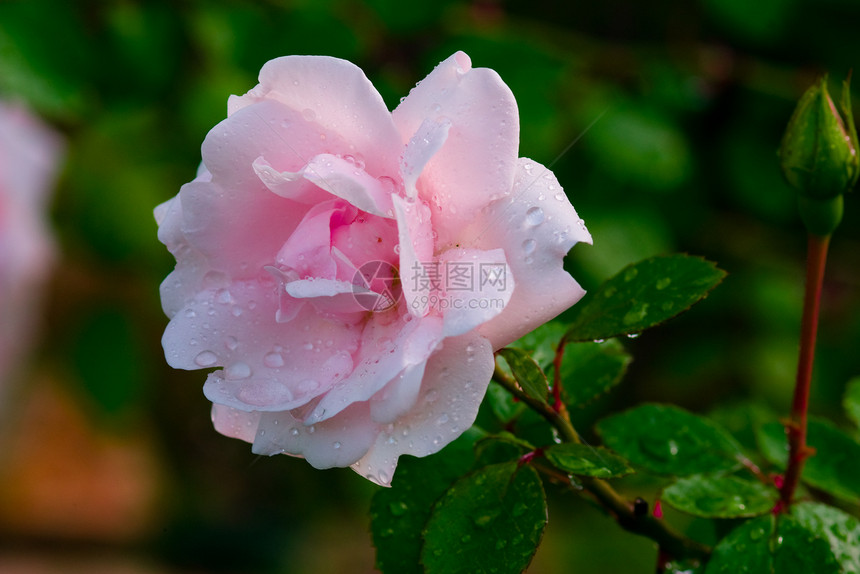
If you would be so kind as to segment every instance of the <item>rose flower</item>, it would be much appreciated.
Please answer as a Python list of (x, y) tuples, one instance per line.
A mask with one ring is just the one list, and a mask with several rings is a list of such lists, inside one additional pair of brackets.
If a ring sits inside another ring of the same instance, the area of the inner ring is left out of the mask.
[(156, 210), (160, 239), (177, 258), (176, 270), (161, 285), (163, 308), (171, 320), (162, 339), (168, 363), (179, 369), (222, 367), (209, 373), (203, 392), (213, 403), (212, 419), (218, 432), (253, 443), (254, 453), (300, 455), (316, 468), (349, 466), (379, 484), (389, 484), (400, 455), (426, 456), (438, 451), (472, 425), (494, 368), (493, 352), (569, 308), (584, 292), (562, 267), (562, 259), (576, 242), (592, 240), (551, 171), (518, 155), (519, 122), (515, 97), (493, 70), (472, 68), (469, 57), (460, 51), (443, 62), (391, 112), (361, 70), (348, 62), (330, 57), (289, 56), (269, 61), (260, 72), (260, 83), (245, 95), (229, 98), (227, 118), (210, 131), (202, 146), (202, 164), (197, 177)]

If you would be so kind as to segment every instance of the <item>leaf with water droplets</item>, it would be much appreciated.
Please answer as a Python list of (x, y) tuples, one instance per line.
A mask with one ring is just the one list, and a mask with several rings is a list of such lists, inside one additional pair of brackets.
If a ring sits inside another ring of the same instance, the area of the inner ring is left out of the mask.
[[(860, 444), (847, 434), (828, 421), (817, 419), (808, 421), (807, 444), (815, 449), (815, 453), (806, 460), (801, 477), (802, 481), (814, 487), (846, 500), (857, 501), (860, 497)], [(762, 425), (756, 434), (762, 453), (768, 461), (783, 469), (785, 468), (788, 455), (788, 448), (784, 427), (779, 422)]]
[(818, 537), (827, 541), (844, 574), (857, 574), (860, 570), (860, 523), (858, 519), (836, 508), (818, 503), (804, 502), (792, 506), (792, 514), (802, 526)]
[(621, 477), (635, 472), (623, 458), (602, 447), (593, 447), (589, 445), (565, 443), (548, 447), (544, 453), (547, 459), (555, 466), (564, 471), (575, 475), (595, 477), (604, 479)]
[(715, 548), (704, 574), (735, 574), (739, 573), (762, 574), (772, 573), (785, 574), (836, 574), (841, 571), (827, 541), (815, 535), (791, 515), (774, 516), (769, 514), (746, 522), (729, 533)]
[(695, 475), (679, 480), (663, 490), (661, 500), (677, 509), (692, 515), (708, 518), (732, 518), (751, 517), (767, 513), (774, 507), (778, 499), (778, 492), (774, 487), (735, 476), (717, 476)]
[(528, 442), (506, 431), (503, 431), (499, 434), (485, 437), (478, 441), (475, 446), (476, 460), (476, 466), (485, 466), (498, 463), (516, 461), (527, 452), (535, 450), (535, 447)]
[(421, 556), (427, 574), (516, 574), (525, 570), (537, 550), (547, 519), (546, 499), (541, 481), (535, 469), (527, 465), (519, 467), (515, 461), (483, 467), (457, 481), (435, 505), (424, 533), (425, 544)]
[(574, 307), (574, 317), (566, 337), (571, 341), (591, 341), (638, 333), (663, 322), (681, 313), (703, 298), (722, 281), (726, 274), (711, 262), (698, 257), (678, 254), (651, 258), (629, 266), (607, 281), (585, 300)]
[(620, 382), (633, 358), (617, 340), (610, 340), (600, 343), (588, 342), (567, 344), (565, 348), (561, 368), (562, 388), (566, 403), (571, 406), (581, 407), (607, 392)]
[(419, 562), (422, 542), (421, 532), (430, 515), (431, 506), (450, 486), (455, 480), (470, 469), (474, 460), (474, 445), (481, 434), (475, 431), (469, 431), (438, 453), (424, 458), (401, 457), (391, 487), (378, 490), (374, 495), (371, 505), (371, 528), (374, 545), (377, 549), (376, 567), (385, 574), (422, 574), (423, 570)]
[(688, 475), (736, 469), (742, 456), (741, 448), (731, 435), (712, 421), (672, 405), (646, 404), (600, 420), (596, 428), (606, 444), (632, 463), (657, 474), (672, 475)]
[(526, 352), (520, 349), (512, 348), (503, 348), (496, 353), (504, 358), (511, 370), (517, 382), (525, 393), (530, 397), (546, 403), (548, 391), (548, 382), (546, 376), (534, 359)]
[(860, 377), (855, 377), (848, 383), (843, 400), (843, 406), (847, 414), (856, 426), (860, 427)]

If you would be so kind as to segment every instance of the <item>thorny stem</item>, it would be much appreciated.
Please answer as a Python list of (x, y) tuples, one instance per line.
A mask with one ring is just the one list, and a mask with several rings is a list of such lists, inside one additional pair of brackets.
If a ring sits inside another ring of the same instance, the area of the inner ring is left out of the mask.
[[(611, 513), (622, 528), (630, 532), (647, 537), (658, 543), (659, 547), (672, 556), (679, 558), (691, 558), (706, 559), (710, 553), (709, 547), (687, 538), (662, 521), (650, 515), (635, 515), (632, 503), (624, 499), (613, 487), (603, 480), (590, 477), (577, 477), (584, 491), (588, 492), (600, 505)], [(560, 412), (545, 402), (530, 397), (521, 390), (515, 381), (497, 367), (493, 379), (518, 399), (534, 410), (555, 428), (564, 442), (581, 443), (581, 439), (571, 423), (566, 410)]]
[(806, 459), (814, 453), (814, 449), (807, 446), (807, 417), (821, 294), (830, 236), (821, 237), (810, 233), (808, 239), (805, 294), (801, 326), (800, 347), (796, 382), (790, 419), (786, 426), (789, 449), (788, 464), (783, 484), (780, 490), (781, 510), (788, 511)]

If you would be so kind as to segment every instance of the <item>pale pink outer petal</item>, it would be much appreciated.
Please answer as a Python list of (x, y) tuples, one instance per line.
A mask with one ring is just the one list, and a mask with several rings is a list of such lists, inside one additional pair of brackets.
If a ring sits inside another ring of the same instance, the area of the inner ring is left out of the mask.
[(208, 270), (205, 258), (200, 252), (190, 245), (182, 231), (183, 218), (181, 201), (178, 195), (156, 207), (155, 215), (158, 226), (158, 238), (176, 258), (177, 263), (174, 269), (161, 284), (160, 291), (162, 307), (166, 315), (171, 318), (183, 308), (194, 296)]
[(433, 209), (434, 227), (443, 246), (449, 243), (460, 228), (469, 223), (488, 202), (511, 189), (515, 172), (519, 139), (519, 120), (514, 96), (495, 71), (483, 68), (472, 69), (468, 55), (458, 52), (440, 64), (416, 86), (392, 114), (403, 141), (407, 143), (427, 118), (450, 122), (447, 140), (438, 152), (429, 160), (418, 181), (419, 192)]
[(482, 249), (501, 247), (505, 252), (516, 286), (512, 296), (503, 313), (477, 328), (478, 332), (490, 340), (494, 349), (501, 348), (566, 310), (583, 296), (584, 291), (563, 267), (563, 258), (577, 242), (591, 243), (591, 236), (551, 171), (536, 162), (522, 158), (511, 194), (490, 204), (470, 226), (462, 230), (457, 239), (462, 245)]
[(378, 425), (371, 420), (368, 402), (359, 402), (349, 406), (335, 417), (313, 425), (307, 426), (288, 412), (277, 412), (263, 413), (253, 443), (252, 451), (257, 454), (270, 455), (283, 453), (304, 457), (314, 467), (320, 469), (335, 467), (345, 467), (354, 463), (365, 454), (379, 432)]
[(469, 428), (474, 421), (494, 368), (493, 352), (490, 343), (474, 331), (463, 336), (445, 339), (443, 346), (428, 361), (419, 397), (411, 411), (383, 429), (368, 452), (351, 467), (357, 472), (380, 485), (388, 485), (396, 467), (398, 457), (405, 454), (422, 457), (437, 452)]
[[(331, 150), (330, 153), (362, 155), (368, 172), (377, 177), (384, 176), (393, 177), (398, 173), (397, 164), (400, 152), (400, 137), (382, 98), (360, 68), (345, 60), (322, 56), (287, 56), (268, 61), (259, 74), (259, 84), (244, 96), (230, 98), (229, 114), (238, 114), (241, 109), (265, 98), (278, 101), (301, 114), (304, 119), (328, 132), (335, 133), (354, 147), (350, 150)], [(302, 151), (308, 161), (316, 153), (308, 154), (311, 148), (299, 145), (295, 149)]]
[(428, 294), (421, 286), (421, 278), (428, 276), (424, 264), (433, 261), (434, 240), (429, 208), (420, 200), (412, 201), (394, 195), (393, 202), (395, 215), (397, 220), (400, 255), (400, 265), (401, 287), (409, 313), (417, 317), (425, 316), (429, 311), (429, 301)]
[(223, 288), (203, 290), (171, 320), (166, 329), (162, 341), (168, 363), (175, 368), (194, 369), (220, 366), (225, 368), (211, 374), (204, 387), (204, 393), (212, 401), (243, 410), (281, 410), (300, 406), (320, 395), (352, 370), (352, 354), (357, 350), (360, 333), (354, 326), (320, 316), (309, 305), (300, 311), (294, 323), (276, 323), (277, 299), (272, 282), (260, 281), (228, 282)]
[(377, 317), (365, 326), (361, 336), (360, 346), (356, 357), (354, 371), (346, 378), (340, 381), (331, 388), (304, 422), (308, 424), (316, 423), (332, 417), (354, 402), (367, 401), (406, 368), (424, 363), (437, 347), (442, 338), (442, 320), (431, 316), (421, 319), (404, 320), (391, 311), (388, 324), (383, 324)]
[[(443, 317), (444, 335), (448, 337), (464, 334), (502, 313), (511, 298), (515, 288), (512, 271), (506, 262), (506, 256), (502, 249), (485, 250), (454, 248), (441, 254), (439, 258), (440, 266), (444, 269), (446, 290), (437, 294)], [(461, 266), (468, 274), (459, 286), (451, 270), (455, 266)]]
[(215, 430), (225, 436), (242, 440), (253, 443), (257, 430), (260, 421), (261, 413), (243, 411), (215, 403), (212, 406), (211, 417)]
[(414, 405), (419, 393), (426, 366), (425, 362), (405, 369), (400, 373), (383, 388), (372, 397), (370, 402), (371, 410), (371, 416), (375, 422), (387, 424), (394, 422), (409, 411)]

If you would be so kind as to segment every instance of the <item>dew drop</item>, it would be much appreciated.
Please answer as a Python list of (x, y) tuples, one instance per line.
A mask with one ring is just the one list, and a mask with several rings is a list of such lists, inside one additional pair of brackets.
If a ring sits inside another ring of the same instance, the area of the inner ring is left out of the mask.
[(299, 429), (295, 428), (293, 428), (290, 430), (290, 434), (293, 436), (298, 436), (300, 433)]
[(227, 369), (225, 375), (228, 380), (240, 380), (249, 378), (253, 372), (247, 363), (241, 362), (236, 362)]
[(276, 352), (271, 352), (266, 354), (263, 358), (263, 362), (266, 367), (273, 368), (279, 368), (284, 366), (284, 361), (283, 357), (280, 353)]
[(522, 247), (525, 254), (528, 255), (532, 254), (536, 248), (536, 241), (533, 239), (527, 239), (522, 243)]
[(449, 420), (449, 416), (444, 413), (436, 419), (436, 424), (438, 425), (442, 425), (446, 424)]
[(566, 199), (566, 195), (564, 193), (560, 192), (554, 195), (554, 198), (558, 201), (563, 201)]
[(332, 445), (333, 448), (336, 449), (336, 450), (341, 448), (342, 444), (341, 442), (337, 441), (335, 441)]
[(527, 210), (526, 215), (526, 223), (530, 226), (537, 226), (541, 224), (545, 220), (545, 216), (543, 211), (540, 207), (534, 206)]
[(225, 345), (228, 350), (233, 351), (238, 347), (238, 340), (233, 336), (228, 336), (225, 340)]
[(187, 309), (185, 312), (185, 317), (189, 318), (193, 318), (196, 317), (196, 312), (192, 309)]
[(217, 363), (217, 356), (213, 352), (209, 351), (202, 351), (195, 357), (194, 361), (198, 366), (203, 367), (211, 367)]

